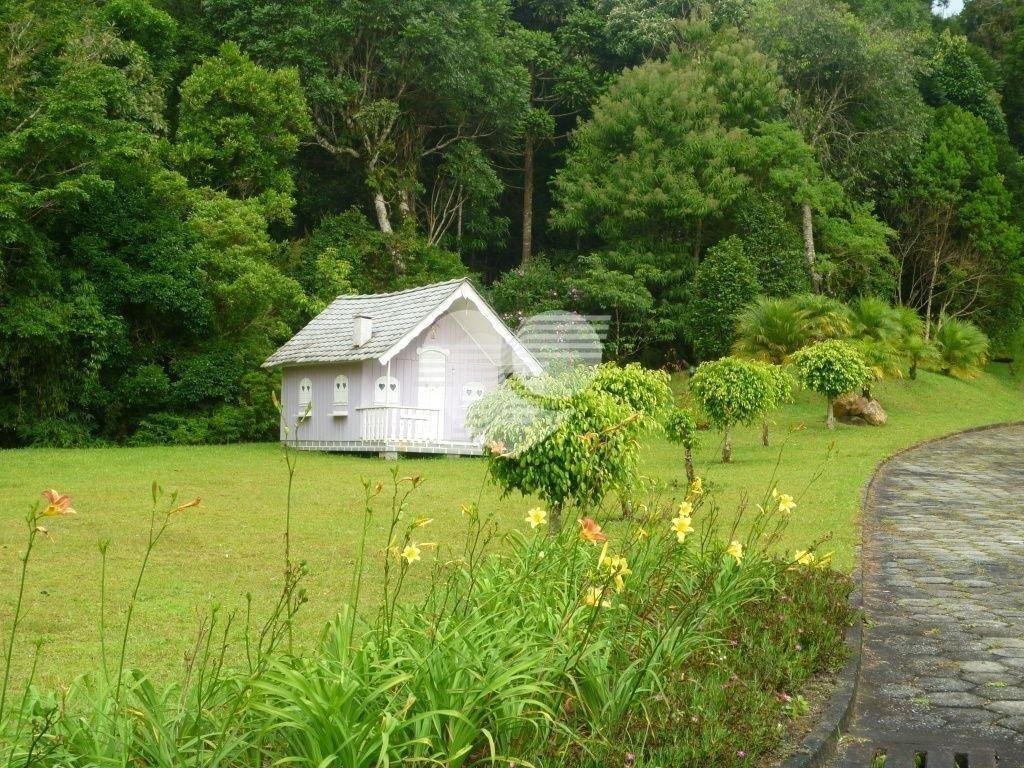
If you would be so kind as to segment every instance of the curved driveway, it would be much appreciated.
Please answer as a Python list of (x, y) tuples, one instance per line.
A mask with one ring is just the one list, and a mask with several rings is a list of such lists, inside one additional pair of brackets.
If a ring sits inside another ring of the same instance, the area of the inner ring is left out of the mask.
[(915, 752), (928, 752), (928, 768), (934, 765), (1009, 766), (1024, 763), (1024, 426), (1007, 426), (960, 434), (910, 450), (887, 463), (873, 482), (864, 521), (863, 594), (866, 625), (860, 684), (851, 733), (842, 740), (837, 764), (845, 768), (867, 768), (876, 750), (888, 753), (886, 768), (913, 768)]

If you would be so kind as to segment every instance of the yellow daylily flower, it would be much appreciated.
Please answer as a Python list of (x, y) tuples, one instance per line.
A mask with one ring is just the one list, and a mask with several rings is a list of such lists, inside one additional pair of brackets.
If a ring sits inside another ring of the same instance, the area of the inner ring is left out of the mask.
[(649, 538), (649, 533), (644, 527), (639, 527), (635, 532), (635, 537), (639, 540), (645, 540)]
[(689, 515), (681, 514), (672, 520), (672, 529), (675, 533), (679, 543), (683, 543), (687, 535), (694, 530), (691, 519)]
[(417, 561), (421, 560), (421, 550), (416, 544), (410, 543), (404, 547), (400, 555), (400, 557), (410, 564)]
[(825, 569), (830, 567), (833, 558), (834, 552), (829, 552), (824, 555), (818, 558), (815, 567), (819, 569)]
[(694, 478), (689, 487), (689, 495), (693, 497), (698, 497), (703, 494), (704, 489), (703, 488), (702, 480), (699, 476)]
[(799, 550), (794, 553), (793, 562), (800, 565), (809, 566), (813, 565), (815, 561), (814, 555), (809, 550)]
[(548, 514), (546, 510), (538, 507), (528, 510), (525, 520), (529, 525), (532, 530), (547, 523), (547, 518)]
[(732, 557), (738, 562), (742, 560), (744, 555), (743, 546), (739, 541), (733, 540), (727, 548), (725, 553)]
[(679, 504), (678, 511), (678, 516), (683, 517), (691, 517), (693, 512), (693, 505), (688, 501), (684, 501)]
[(795, 501), (791, 495), (783, 493), (780, 493), (775, 497), (778, 503), (778, 511), (783, 514), (789, 514), (797, 505)]
[(587, 606), (594, 607), (611, 607), (611, 600), (605, 597), (605, 589), (602, 587), (590, 587), (584, 595), (584, 602)]

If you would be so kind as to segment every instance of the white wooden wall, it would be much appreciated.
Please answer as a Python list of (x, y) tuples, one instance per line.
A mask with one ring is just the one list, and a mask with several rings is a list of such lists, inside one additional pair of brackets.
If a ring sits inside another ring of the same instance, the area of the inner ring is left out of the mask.
[[(493, 330), (474, 316), (461, 314), (466, 307), (457, 304), (451, 313), (444, 315), (391, 361), (391, 376), (399, 381), (399, 394), (393, 405), (417, 406), (419, 350), (426, 347), (447, 351), (443, 441), (466, 441), (472, 439), (465, 427), (465, 417), (469, 404), (462, 394), (466, 384), (480, 384), (485, 391), (491, 391), (501, 383), (510, 352)], [(290, 438), (305, 441), (358, 441), (360, 437), (360, 407), (373, 405), (373, 390), (377, 379), (387, 374), (387, 368), (374, 360), (340, 364), (323, 364), (286, 367), (283, 372), (281, 398), (283, 406), (282, 440), (288, 424)], [(349, 402), (346, 417), (332, 416), (334, 379), (339, 374), (347, 374), (349, 381)], [(313, 404), (309, 420), (295, 428), (295, 422), (300, 413), (298, 389), (302, 378), (309, 378), (313, 386)]]

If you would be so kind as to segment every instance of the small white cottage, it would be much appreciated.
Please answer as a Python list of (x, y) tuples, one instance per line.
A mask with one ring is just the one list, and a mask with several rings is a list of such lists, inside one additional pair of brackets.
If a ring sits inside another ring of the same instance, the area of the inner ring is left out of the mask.
[(302, 449), (337, 451), (375, 451), (392, 458), (400, 452), (464, 454), (481, 454), (481, 441), (465, 429), (466, 410), (484, 394), (498, 387), (510, 374), (535, 375), (542, 371), (539, 363), (465, 278), (386, 294), (340, 296), (264, 362), (263, 368), (282, 368), (282, 440)]

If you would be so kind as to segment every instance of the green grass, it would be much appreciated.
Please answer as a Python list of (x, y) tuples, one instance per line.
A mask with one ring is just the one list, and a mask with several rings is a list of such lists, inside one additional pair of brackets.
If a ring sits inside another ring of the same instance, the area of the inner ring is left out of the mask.
[[(43, 639), (39, 680), (45, 685), (61, 684), (96, 665), (98, 657), (99, 540), (108, 538), (108, 623), (116, 634), (145, 543), (151, 481), (179, 491), (182, 500), (200, 495), (204, 504), (177, 519), (155, 552), (136, 610), (129, 664), (162, 674), (178, 667), (200, 617), (212, 602), (227, 610), (244, 608), (246, 592), (252, 594), (256, 611), (268, 610), (279, 592), (283, 565), (283, 524), (286, 478), (280, 447), (273, 445), (2, 451), (0, 459), (0, 627), (5, 627), (13, 607), (23, 537), (23, 513), (45, 487), (55, 487), (73, 497), (78, 516), (52, 521), (52, 540), (41, 541), (32, 560), (15, 677), (27, 672), (32, 638)], [(920, 380), (885, 382), (875, 392), (889, 411), (890, 423), (884, 428), (841, 427), (832, 434), (823, 427), (824, 403), (806, 392), (776, 416), (772, 448), (761, 447), (759, 428), (741, 429), (734, 438), (734, 464), (719, 464), (719, 435), (707, 432), (696, 463), (728, 512), (745, 498), (759, 499), (776, 474), (779, 487), (799, 498), (785, 542), (794, 549), (829, 534), (837, 568), (849, 570), (854, 562), (857, 513), (863, 484), (879, 460), (920, 440), (981, 424), (1024, 418), (1021, 390), (1001, 366), (992, 366), (987, 374), (969, 383), (922, 372)], [(387, 479), (390, 465), (374, 458), (305, 453), (300, 456), (294, 491), (292, 553), (310, 563), (309, 602), (299, 616), (299, 641), (309, 642), (342, 601), (358, 543), (363, 479)], [(532, 502), (514, 496), (504, 499), (485, 480), (484, 463), (477, 459), (403, 459), (397, 464), (402, 475), (422, 474), (426, 480), (413, 498), (411, 513), (432, 516), (436, 522), (423, 530), (423, 540), (439, 544), (462, 538), (461, 504), (479, 499), (484, 510), (496, 510), (503, 526), (517, 526)], [(680, 482), (683, 472), (680, 448), (654, 438), (644, 448), (643, 473), (670, 484)], [(378, 549), (384, 544), (383, 514), (371, 537)]]

